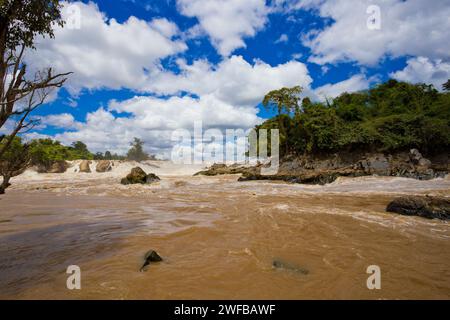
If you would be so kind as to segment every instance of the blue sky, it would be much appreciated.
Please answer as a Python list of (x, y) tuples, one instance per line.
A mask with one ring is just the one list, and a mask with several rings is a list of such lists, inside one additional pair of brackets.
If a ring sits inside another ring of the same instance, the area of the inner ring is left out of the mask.
[[(62, 72), (73, 71), (67, 85), (53, 96), (52, 100), (34, 115), (42, 118), (42, 125), (26, 137), (33, 138), (50, 136), (67, 144), (82, 139), (92, 151), (111, 151), (123, 153), (134, 136), (142, 137), (149, 152), (165, 156), (170, 150), (170, 133), (177, 129), (191, 129), (194, 121), (202, 121), (205, 128), (250, 128), (273, 114), (261, 108), (259, 103), (266, 92), (284, 86), (302, 85), (305, 95), (317, 100), (334, 97), (342, 92), (364, 90), (391, 77), (406, 81), (431, 83), (438, 87), (450, 77), (450, 44), (449, 31), (450, 1), (394, 0), (271, 0), (141, 0), (99, 0), (65, 3), (63, 16), (69, 25), (55, 31), (55, 39), (39, 39), (36, 51), (28, 53), (27, 61), (35, 70), (51, 66)], [(376, 22), (375, 27), (368, 26), (367, 21)]]

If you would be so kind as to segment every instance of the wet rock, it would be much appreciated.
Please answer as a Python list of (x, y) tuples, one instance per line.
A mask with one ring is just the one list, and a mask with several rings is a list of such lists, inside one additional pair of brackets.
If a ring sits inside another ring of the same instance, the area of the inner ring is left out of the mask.
[(229, 166), (228, 166), (224, 164), (215, 164), (203, 171), (197, 172), (199, 173), (194, 174), (194, 176), (204, 175), (205, 176), (215, 176), (219, 175), (238, 174), (246, 174), (250, 175), (253, 174), (255, 175), (260, 173), (261, 167), (259, 166), (252, 167), (239, 165), (240, 164), (236, 164)]
[(332, 183), (339, 177), (353, 177), (364, 176), (365, 174), (359, 171), (351, 169), (344, 169), (342, 170), (320, 171), (305, 171), (301, 174), (297, 175), (269, 175), (249, 174), (245, 174), (237, 180), (241, 182), (261, 180), (276, 181), (284, 181), (289, 183), (293, 183), (315, 185), (323, 185), (327, 184)]
[(96, 172), (100, 173), (104, 173), (112, 170), (113, 163), (111, 162), (113, 161), (105, 160), (101, 160), (97, 163), (96, 168)]
[(430, 219), (450, 220), (450, 199), (441, 197), (419, 196), (410, 196), (408, 197), (401, 197), (394, 200), (387, 206), (386, 211), (408, 216), (417, 216)]
[(277, 269), (281, 269), (291, 271), (297, 272), (303, 275), (305, 275), (309, 274), (309, 270), (303, 268), (298, 266), (284, 261), (279, 259), (274, 259), (272, 263), (273, 268)]
[(378, 154), (368, 157), (368, 158), (361, 161), (360, 163), (364, 172), (365, 173), (369, 175), (377, 174), (378, 175), (387, 176), (391, 173), (389, 160), (382, 154)]
[(82, 173), (91, 173), (90, 164), (91, 166), (91, 161), (85, 160), (84, 160), (80, 163), (79, 168), (79, 172)]
[(65, 161), (54, 161), (50, 166), (48, 170), (46, 170), (47, 173), (51, 173), (53, 174), (60, 173), (64, 173), (69, 168), (69, 164)]
[(163, 261), (163, 260), (156, 251), (152, 250), (151, 250), (147, 252), (144, 258), (144, 262), (141, 268), (140, 269), (141, 272), (145, 271), (145, 268), (152, 262), (159, 262)]
[(146, 176), (146, 183), (149, 184), (157, 182), (161, 181), (160, 180), (160, 178), (154, 174), (152, 173), (151, 173)]
[(141, 168), (140, 167), (136, 167), (131, 170), (131, 173), (121, 180), (121, 183), (125, 185), (134, 184), (149, 184), (160, 181), (159, 177), (152, 173), (147, 175), (145, 171)]

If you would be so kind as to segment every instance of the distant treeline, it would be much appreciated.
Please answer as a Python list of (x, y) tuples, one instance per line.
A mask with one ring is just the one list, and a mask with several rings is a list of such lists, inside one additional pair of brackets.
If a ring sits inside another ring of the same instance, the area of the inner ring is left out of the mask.
[[(440, 93), (432, 85), (412, 84), (390, 80), (369, 90), (355, 93), (343, 93), (339, 97), (323, 102), (312, 102), (309, 98), (299, 99), (300, 87), (282, 89), (273, 91), (266, 96), (263, 103), (267, 108), (274, 109), (278, 112), (277, 116), (266, 121), (255, 129), (280, 129), (282, 155), (291, 154), (329, 154), (341, 151), (365, 151), (392, 152), (416, 148), (425, 153), (437, 153), (450, 150), (450, 93)], [(449, 90), (448, 81), (443, 89)]]
[(141, 161), (154, 159), (154, 157), (149, 155), (143, 151), (143, 142), (139, 139), (135, 138), (126, 156), (107, 151), (104, 153), (99, 152), (95, 154), (89, 151), (87, 145), (80, 141), (75, 142), (70, 146), (66, 146), (55, 140), (49, 139), (42, 139), (32, 140), (28, 145), (28, 151), (32, 165), (41, 165), (45, 167), (49, 166), (56, 161), (67, 161), (83, 159), (84, 160), (128, 160)]

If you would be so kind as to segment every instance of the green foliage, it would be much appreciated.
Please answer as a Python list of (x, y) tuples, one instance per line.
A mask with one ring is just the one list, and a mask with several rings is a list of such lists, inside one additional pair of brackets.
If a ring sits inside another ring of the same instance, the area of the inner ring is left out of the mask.
[(299, 86), (294, 86), (296, 87), (288, 88), (285, 87), (278, 90), (274, 90), (268, 93), (263, 99), (262, 103), (265, 108), (269, 110), (275, 110), (279, 116), (277, 117), (278, 123), (278, 127), (280, 134), (281, 144), (285, 146), (285, 152), (289, 152), (289, 147), (287, 139), (288, 134), (288, 130), (284, 123), (282, 116), (284, 112), (288, 114), (295, 112), (295, 114), (300, 114), (300, 108), (299, 103), (300, 99), (300, 95), (303, 89)]
[(330, 153), (345, 150), (378, 151), (389, 152), (418, 148), (426, 153), (433, 153), (450, 150), (450, 93), (440, 93), (431, 86), (423, 84), (414, 85), (389, 79), (386, 83), (381, 84), (370, 90), (351, 94), (345, 93), (331, 101), (324, 103), (313, 103), (307, 97), (303, 101), (300, 110), (295, 116), (286, 115), (278, 116), (268, 120), (256, 128), (271, 129), (279, 128), (281, 124), (285, 129), (285, 134), (281, 134), (281, 142), (288, 146), (285, 150), (281, 150), (281, 154), (292, 153)]
[(291, 88), (283, 88), (269, 92), (264, 98), (262, 103), (265, 108), (270, 109), (275, 109), (280, 116), (284, 110), (287, 114), (297, 110), (298, 109), (300, 98), (300, 93), (302, 92), (302, 88), (299, 86)]
[[(9, 182), (11, 178), (20, 174), (26, 169), (30, 162), (30, 158), (28, 150), (29, 146), (22, 143), (21, 138), (17, 137), (13, 137), (11, 142), (9, 146), (3, 154), (0, 160), (0, 175), (2, 178), (2, 182), (0, 185), (0, 194), (4, 194), (6, 189), (10, 186)], [(5, 138), (0, 141), (0, 145), (7, 142)]]
[(136, 161), (140, 162), (141, 161), (147, 160), (149, 159), (149, 155), (143, 151), (143, 148), (144, 142), (138, 138), (134, 138), (133, 142), (130, 143), (131, 147), (128, 152), (127, 155), (127, 159), (132, 161)]
[(93, 160), (95, 156), (88, 150), (86, 145), (80, 141), (73, 143), (71, 147), (63, 146), (59, 141), (55, 141), (50, 139), (41, 139), (37, 140), (33, 140), (30, 144), (30, 152), (32, 163), (35, 165), (40, 165), (46, 167), (50, 166), (53, 162), (58, 161), (69, 160), (80, 160), (78, 159)]
[(64, 24), (61, 18), (61, 5), (59, 0), (4, 0), (0, 2), (0, 39), (2, 46), (1, 50), (8, 49), (13, 50), (22, 45), (29, 48), (33, 48), (34, 38), (38, 35), (53, 37), (53, 24), (63, 25)]

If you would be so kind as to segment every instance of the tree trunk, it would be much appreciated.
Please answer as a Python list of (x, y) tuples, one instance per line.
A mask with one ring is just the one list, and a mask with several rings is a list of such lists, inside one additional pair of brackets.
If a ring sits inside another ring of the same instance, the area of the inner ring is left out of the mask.
[(3, 181), (1, 185), (0, 186), (0, 194), (5, 194), (5, 190), (11, 185), (9, 182), (11, 177), (9, 176), (3, 176)]

